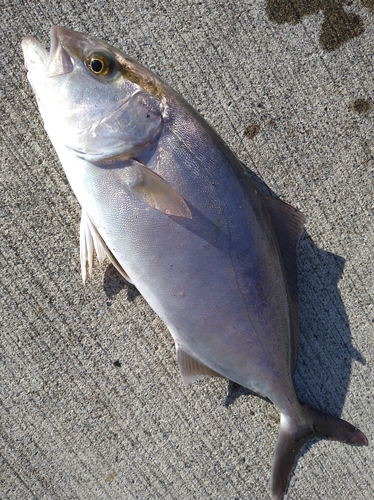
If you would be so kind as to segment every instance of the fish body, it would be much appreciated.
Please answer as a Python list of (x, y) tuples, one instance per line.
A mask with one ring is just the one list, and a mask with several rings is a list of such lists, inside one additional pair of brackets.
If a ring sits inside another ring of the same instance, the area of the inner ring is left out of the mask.
[(305, 442), (318, 436), (358, 445), (366, 444), (366, 437), (352, 425), (300, 403), (295, 392), (292, 376), (296, 362), (299, 330), (297, 308), (296, 265), (296, 243), (305, 218), (302, 214), (283, 202), (260, 192), (238, 160), (209, 125), (170, 87), (128, 56), (96, 38), (59, 27), (52, 27), (50, 52), (29, 36), (23, 40), (25, 64), (29, 80), (35, 92), (46, 129), (57, 152), (73, 190), (82, 208), (81, 237), (81, 258), (83, 279), (92, 268), (94, 248), (100, 260), (106, 255), (124, 276), (136, 286), (150, 305), (164, 321), (174, 338), (181, 376), (186, 385), (204, 376), (220, 375), (234, 381), (271, 400), (281, 413), (281, 424), (272, 467), (272, 499), (280, 499), (286, 489), (296, 456)]

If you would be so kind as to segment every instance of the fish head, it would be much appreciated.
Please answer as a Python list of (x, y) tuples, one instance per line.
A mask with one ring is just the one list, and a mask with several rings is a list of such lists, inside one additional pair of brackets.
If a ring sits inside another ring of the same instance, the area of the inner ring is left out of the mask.
[(46, 129), (56, 149), (64, 147), (74, 151), (80, 157), (92, 162), (119, 157), (131, 157), (139, 150), (154, 142), (160, 132), (166, 116), (166, 102), (161, 82), (150, 72), (126, 55), (94, 37), (79, 33), (67, 28), (51, 26), (51, 47), (49, 52), (41, 43), (29, 36), (25, 37), (22, 42), (27, 76), (34, 91)]

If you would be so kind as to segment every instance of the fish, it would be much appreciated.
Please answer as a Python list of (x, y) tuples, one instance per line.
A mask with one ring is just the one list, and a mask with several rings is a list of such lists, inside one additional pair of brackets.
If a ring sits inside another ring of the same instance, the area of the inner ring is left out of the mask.
[(107, 257), (124, 277), (136, 287), (169, 330), (175, 342), (177, 360), (182, 380), (186, 386), (204, 377), (220, 376), (240, 384), (273, 403), (280, 413), (280, 424), (272, 464), (270, 489), (272, 500), (280, 500), (285, 494), (298, 454), (308, 441), (321, 438), (359, 446), (367, 445), (367, 438), (356, 426), (312, 407), (298, 400), (293, 381), (297, 360), (299, 341), (297, 274), (297, 243), (306, 219), (302, 213), (279, 199), (263, 192), (255, 185), (245, 167), (208, 123), (172, 88), (129, 56), (97, 38), (64, 27), (52, 26), (50, 51), (29, 35), (22, 40), (26, 74), (35, 94), (44, 125), (82, 210), (80, 233), (80, 256), (83, 282), (92, 274), (95, 253), (100, 263)]

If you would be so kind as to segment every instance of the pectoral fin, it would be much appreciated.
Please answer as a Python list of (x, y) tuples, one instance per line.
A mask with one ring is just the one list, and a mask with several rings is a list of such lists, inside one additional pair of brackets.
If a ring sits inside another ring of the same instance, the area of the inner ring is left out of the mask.
[(134, 195), (150, 206), (168, 215), (183, 217), (191, 219), (192, 215), (185, 201), (170, 184), (157, 174), (147, 167), (137, 162), (131, 166), (126, 167), (127, 184), (131, 189)]
[(107, 257), (125, 279), (131, 283), (132, 282), (128, 275), (108, 248), (101, 236), (85, 211), (82, 211), (80, 230), (80, 251), (81, 271), (83, 283), (85, 283), (87, 275), (87, 268), (88, 270), (88, 275), (91, 277), (94, 263), (94, 251), (95, 251), (100, 264)]
[(176, 354), (179, 368), (180, 372), (184, 385), (188, 386), (194, 382), (202, 378), (212, 376), (221, 376), (216, 372), (192, 357), (188, 354), (176, 343)]

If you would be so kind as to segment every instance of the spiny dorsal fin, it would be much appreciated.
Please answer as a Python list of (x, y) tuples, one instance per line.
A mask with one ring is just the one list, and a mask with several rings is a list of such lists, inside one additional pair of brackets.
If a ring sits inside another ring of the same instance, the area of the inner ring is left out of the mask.
[(200, 379), (205, 377), (214, 376), (222, 376), (208, 367), (185, 352), (177, 343), (176, 345), (176, 355), (181, 376), (184, 384), (187, 386)]
[(299, 327), (298, 304), (296, 247), (301, 232), (306, 219), (302, 213), (288, 204), (270, 195), (262, 193), (266, 207), (271, 219), (278, 242), (286, 274), (291, 301), (291, 313), (293, 340), (293, 369), (295, 369), (297, 360), (299, 344)]
[(128, 275), (108, 248), (104, 241), (86, 213), (83, 209), (82, 213), (80, 229), (80, 257), (82, 278), (84, 284), (87, 276), (87, 267), (89, 276), (92, 275), (94, 260), (94, 251), (95, 251), (100, 264), (107, 257), (125, 279), (131, 283), (132, 282)]

